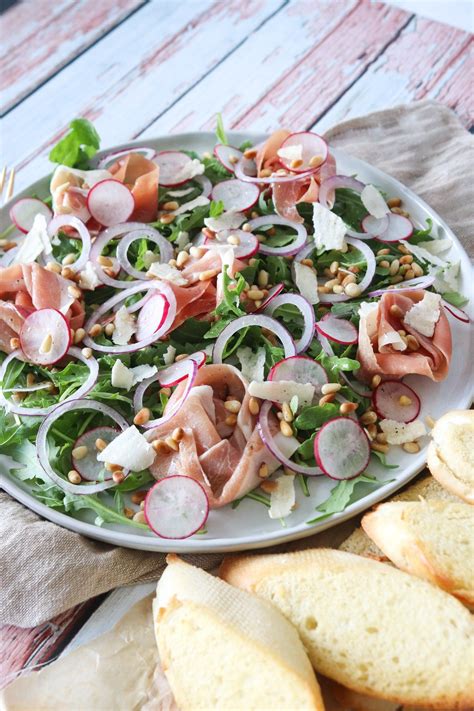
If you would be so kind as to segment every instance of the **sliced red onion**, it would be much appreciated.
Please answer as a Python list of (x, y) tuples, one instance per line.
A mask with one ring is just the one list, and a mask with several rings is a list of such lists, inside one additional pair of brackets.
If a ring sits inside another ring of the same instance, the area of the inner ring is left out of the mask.
[[(362, 280), (358, 285), (360, 289), (361, 294), (369, 287), (375, 274), (376, 264), (375, 255), (368, 245), (361, 241), (349, 237), (346, 238), (346, 242), (361, 252), (365, 258), (366, 262), (366, 272)], [(331, 293), (327, 294), (319, 293), (319, 299), (321, 303), (331, 303), (345, 301), (351, 298), (346, 294), (337, 294)]]
[(265, 313), (271, 316), (275, 310), (284, 305), (291, 304), (297, 307), (303, 316), (304, 324), (303, 332), (301, 338), (293, 342), (296, 349), (297, 354), (304, 352), (309, 346), (314, 338), (315, 322), (315, 316), (313, 307), (304, 297), (298, 294), (293, 294), (285, 293), (273, 298), (266, 308)]
[[(362, 385), (355, 384), (344, 371), (340, 371), (340, 374), (348, 386), (358, 395), (362, 397), (371, 398), (372, 396), (372, 391), (370, 390), (364, 389)], [(331, 357), (335, 355), (334, 351), (328, 339), (319, 332), (317, 332), (317, 337), (321, 344), (323, 352), (327, 355)]]
[[(175, 384), (186, 378), (186, 383), (180, 398), (174, 404), (162, 417), (148, 421), (143, 427), (146, 429), (154, 428), (164, 424), (172, 419), (180, 409), (186, 400), (195, 382), (198, 370), (198, 364), (190, 358), (173, 365), (180, 365), (179, 378)], [(135, 392), (133, 403), (135, 412), (139, 412), (142, 408), (144, 395), (149, 386), (158, 380), (161, 387), (170, 387), (170, 385), (166, 385), (168, 376), (172, 375), (168, 368), (141, 382)], [(174, 377), (178, 377), (178, 372), (174, 370)]]
[(299, 181), (305, 180), (319, 170), (319, 166), (316, 168), (306, 172), (302, 173), (287, 175), (275, 175), (265, 178), (256, 176), (256, 165), (254, 161), (242, 157), (235, 166), (235, 177), (244, 182), (272, 185), (275, 183), (281, 183)]
[[(86, 334), (83, 340), (84, 344), (96, 351), (117, 354), (134, 352), (152, 344), (167, 332), (171, 326), (175, 318), (177, 310), (176, 298), (172, 290), (169, 285), (161, 281), (152, 281), (146, 282), (140, 281), (139, 283), (114, 295), (112, 298), (105, 302), (96, 309), (84, 326)], [(135, 343), (124, 345), (115, 345), (110, 346), (97, 344), (88, 334), (91, 328), (110, 310), (117, 304), (122, 302), (130, 296), (141, 291), (153, 289), (164, 295), (169, 303), (169, 308), (165, 319), (159, 329), (145, 338)]]
[(221, 333), (218, 337), (214, 345), (213, 354), (213, 362), (219, 364), (223, 362), (223, 354), (227, 341), (237, 332), (243, 328), (254, 326), (258, 326), (266, 329), (272, 332), (279, 338), (282, 343), (286, 357), (292, 356), (297, 354), (295, 344), (290, 334), (284, 326), (275, 319), (265, 314), (253, 314), (239, 317), (229, 324)]
[[(85, 397), (94, 386), (97, 380), (99, 372), (99, 366), (97, 361), (94, 357), (86, 358), (78, 347), (72, 346), (66, 354), (80, 361), (86, 365), (89, 369), (89, 374), (86, 380), (80, 388), (74, 393), (64, 400), (62, 404), (70, 403), (70, 401)], [(8, 411), (21, 416), (44, 416), (48, 414), (58, 407), (56, 403), (48, 407), (40, 408), (33, 408), (23, 407), (5, 398), (0, 388), (0, 404)], [(0, 381), (3, 381), (9, 363), (16, 358), (23, 361), (23, 354), (21, 350), (17, 349), (8, 355), (0, 366)]]
[(261, 407), (259, 415), (258, 427), (261, 438), (267, 448), (274, 457), (285, 467), (293, 471), (310, 476), (318, 476), (323, 474), (322, 470), (317, 466), (308, 466), (299, 464), (286, 457), (280, 449), (277, 444), (274, 437), (271, 432), (268, 420), (269, 415), (272, 405), (271, 401), (265, 401)]
[(98, 164), (98, 169), (106, 169), (121, 158), (125, 157), (132, 153), (137, 153), (143, 155), (146, 159), (151, 160), (156, 156), (156, 151), (150, 147), (132, 147), (113, 152), (102, 158)]
[(260, 243), (259, 252), (263, 254), (285, 256), (291, 256), (297, 254), (306, 243), (307, 235), (307, 231), (303, 224), (296, 223), (277, 215), (260, 216), (247, 222), (251, 231), (264, 226), (275, 225), (290, 227), (296, 231), (296, 239), (291, 243), (284, 247), (273, 247), (267, 246), (263, 243)]
[(426, 275), (418, 277), (403, 282), (369, 292), (368, 292), (367, 296), (373, 297), (380, 296), (387, 292), (395, 291), (399, 292), (410, 291), (414, 289), (425, 289), (432, 285), (435, 280), (435, 276), (429, 275)]
[(212, 191), (213, 187), (212, 183), (207, 176), (203, 175), (198, 175), (191, 179), (199, 184), (202, 190), (202, 196), (205, 197), (210, 198)]
[(254, 312), (258, 313), (264, 311), (269, 305), (273, 300), (276, 297), (284, 290), (284, 283), (279, 283), (271, 288), (268, 293), (267, 297), (263, 300), (261, 306)]
[(300, 262), (305, 259), (316, 249), (316, 245), (313, 239), (311, 237), (307, 244), (303, 246), (303, 247), (298, 253), (295, 257), (295, 261)]
[(75, 399), (71, 402), (65, 402), (55, 408), (42, 422), (38, 431), (36, 442), (37, 453), (38, 459), (43, 469), (53, 482), (64, 491), (71, 494), (94, 494), (108, 489), (116, 485), (113, 480), (92, 484), (72, 484), (57, 474), (51, 466), (49, 459), (47, 436), (52, 425), (64, 414), (72, 411), (81, 410), (95, 410), (104, 415), (109, 417), (116, 422), (122, 431), (128, 428), (129, 424), (120, 414), (110, 407), (97, 401), (85, 399)]
[(366, 185), (353, 177), (339, 175), (335, 175), (322, 182), (319, 192), (319, 202), (325, 207), (332, 210), (334, 203), (329, 200), (329, 194), (336, 189), (345, 188), (350, 189), (360, 194)]
[(128, 249), (133, 242), (144, 237), (158, 246), (160, 250), (160, 257), (159, 262), (164, 263), (168, 262), (173, 258), (174, 254), (173, 248), (166, 238), (161, 235), (156, 229), (145, 227), (138, 230), (132, 231), (122, 238), (117, 248), (116, 255), (121, 267), (129, 274), (137, 279), (146, 279), (146, 272), (135, 269), (130, 263), (128, 257)]
[(443, 306), (452, 316), (463, 323), (470, 323), (471, 319), (467, 313), (463, 310), (458, 307), (454, 306), (448, 302), (446, 300), (442, 299)]
[[(75, 216), (65, 214), (63, 215), (58, 215), (51, 220), (48, 225), (48, 234), (50, 238), (54, 237), (60, 228), (66, 226), (71, 227), (77, 231), (82, 242), (82, 249), (79, 258), (68, 267), (77, 272), (81, 271), (85, 266), (90, 257), (91, 249), (91, 237), (89, 232), (84, 223)], [(55, 258), (51, 254), (44, 257), (47, 263), (52, 262), (56, 262)]]

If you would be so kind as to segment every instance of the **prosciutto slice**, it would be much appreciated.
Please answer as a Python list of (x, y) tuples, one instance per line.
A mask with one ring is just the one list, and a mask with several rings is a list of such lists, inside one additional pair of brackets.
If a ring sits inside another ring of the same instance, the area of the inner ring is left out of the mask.
[[(403, 317), (394, 316), (391, 312), (391, 307), (395, 305), (405, 314), (417, 303), (423, 299), (424, 290), (416, 290), (398, 294), (393, 291), (384, 293), (380, 301), (371, 310), (369, 304), (362, 313), (359, 325), (359, 340), (358, 357), (361, 367), (357, 377), (368, 383), (374, 374), (399, 378), (412, 374), (422, 375), (441, 382), (447, 376), (452, 353), (452, 343), (449, 323), (442, 307), (432, 338), (425, 336), (404, 322)], [(399, 330), (404, 330), (415, 337), (420, 345), (419, 350), (413, 351), (408, 349), (400, 350), (400, 342), (396, 337)]]
[[(257, 486), (260, 481), (258, 474), (261, 465), (266, 462), (270, 472), (275, 471), (279, 465), (264, 445), (256, 426), (256, 417), (251, 414), (248, 407), (250, 397), (247, 391), (247, 384), (238, 370), (231, 365), (204, 365), (198, 372), (196, 383), (187, 399), (173, 419), (151, 431), (150, 437), (164, 439), (177, 427), (183, 427), (184, 435), (179, 444), (179, 450), (157, 455), (151, 471), (156, 480), (173, 474), (189, 476), (197, 480), (205, 489), (211, 508), (219, 508), (246, 494)], [(223, 405), (227, 397), (238, 400), (242, 403), (235, 426), (226, 425), (225, 420), (229, 414)], [(166, 407), (172, 408), (177, 399), (181, 397), (184, 384), (179, 384)], [(271, 425), (278, 431), (277, 419)]]
[(153, 222), (157, 218), (158, 203), (159, 167), (139, 153), (131, 153), (116, 162), (108, 169), (115, 179), (125, 184), (130, 188), (135, 200), (135, 208), (130, 218), (131, 221), (148, 222)]
[(52, 308), (59, 310), (68, 318), (71, 328), (76, 329), (83, 325), (84, 319), (84, 307), (81, 301), (70, 296), (68, 290), (70, 282), (36, 263), (15, 265), (0, 270), (0, 348), (5, 352), (11, 352), (10, 339), (18, 335), (25, 317), (28, 313), (37, 309)]

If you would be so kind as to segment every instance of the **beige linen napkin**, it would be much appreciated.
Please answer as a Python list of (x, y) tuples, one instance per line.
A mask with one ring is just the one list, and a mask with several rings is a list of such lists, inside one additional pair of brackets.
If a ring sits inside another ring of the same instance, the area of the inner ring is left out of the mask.
[[(119, 586), (158, 579), (164, 567), (164, 555), (119, 548), (96, 542), (43, 520), (4, 493), (0, 494), (0, 624), (12, 624), (25, 627), (34, 626), (89, 598)], [(397, 178), (416, 192), (444, 217), (471, 254), (472, 182), (472, 166), (474, 162), (473, 139), (450, 110), (433, 102), (423, 102), (376, 113), (340, 124), (328, 132), (327, 137), (331, 144), (371, 163)], [(349, 534), (347, 523), (328, 532), (291, 544), (291, 548), (325, 544), (335, 546)], [(189, 561), (208, 570), (214, 568), (222, 558), (220, 554), (187, 556)]]

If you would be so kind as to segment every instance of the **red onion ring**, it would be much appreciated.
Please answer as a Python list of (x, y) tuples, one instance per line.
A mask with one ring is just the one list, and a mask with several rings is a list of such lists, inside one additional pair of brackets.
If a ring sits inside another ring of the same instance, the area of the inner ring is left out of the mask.
[(310, 476), (318, 476), (323, 474), (322, 470), (317, 466), (306, 466), (294, 462), (283, 454), (276, 443), (274, 437), (271, 432), (268, 421), (268, 416), (272, 405), (272, 401), (265, 401), (261, 407), (259, 415), (259, 420), (257, 425), (262, 441), (273, 456), (284, 466), (293, 471)]
[[(161, 417), (150, 421), (142, 426), (146, 429), (155, 428), (171, 420), (178, 412), (186, 400), (195, 382), (198, 370), (198, 364), (193, 360), (187, 359), (179, 362), (179, 365), (183, 364), (181, 372), (182, 380), (186, 377), (186, 384), (181, 397), (167, 413)], [(135, 392), (133, 404), (136, 413), (143, 408), (143, 403), (144, 393), (152, 383), (158, 381), (163, 388), (163, 383), (167, 381), (167, 373), (169, 376), (169, 368), (161, 371), (139, 384)]]
[(275, 225), (287, 226), (295, 230), (297, 234), (295, 240), (290, 244), (284, 247), (267, 247), (264, 243), (260, 243), (259, 250), (260, 253), (270, 255), (291, 256), (297, 254), (305, 244), (307, 237), (307, 231), (303, 224), (296, 223), (277, 215), (270, 215), (254, 218), (247, 223), (251, 232), (256, 229), (262, 226)]
[[(64, 404), (77, 399), (85, 397), (94, 386), (97, 380), (99, 372), (99, 366), (97, 360), (93, 357), (87, 358), (82, 354), (82, 350), (72, 345), (69, 349), (66, 355), (70, 355), (88, 366), (90, 372), (88, 377), (81, 387), (62, 402)], [(9, 400), (4, 397), (2, 389), (0, 387), (0, 404), (8, 411), (21, 416), (46, 416), (58, 407), (57, 403), (45, 408), (34, 408), (22, 407)], [(24, 360), (18, 356), (23, 356), (21, 349), (17, 349), (8, 355), (0, 366), (0, 381), (3, 381), (9, 363), (16, 358)]]
[(331, 210), (334, 204), (328, 199), (328, 195), (330, 192), (339, 188), (346, 188), (351, 189), (360, 194), (366, 185), (358, 180), (349, 176), (335, 175), (322, 182), (319, 192), (319, 202), (325, 207)]
[(202, 196), (205, 197), (210, 198), (212, 192), (213, 186), (210, 180), (204, 175), (196, 175), (192, 180), (196, 182), (201, 186), (202, 192)]
[(456, 319), (463, 323), (471, 323), (471, 319), (467, 313), (463, 310), (458, 307), (454, 306), (442, 298), (442, 303), (445, 309)]
[[(81, 253), (77, 260), (68, 267), (77, 272), (84, 268), (90, 256), (91, 250), (91, 237), (89, 232), (84, 223), (75, 216), (65, 214), (63, 215), (58, 215), (49, 222), (47, 229), (50, 238), (55, 236), (60, 228), (64, 226), (69, 226), (75, 229), (78, 233), (82, 242), (82, 248)], [(50, 254), (44, 256), (44, 261), (47, 263), (53, 262), (57, 263), (54, 257)]]
[(282, 343), (286, 358), (297, 354), (295, 344), (290, 334), (285, 327), (273, 318), (264, 314), (253, 314), (239, 317), (229, 324), (221, 333), (218, 337), (214, 345), (213, 354), (213, 362), (217, 364), (224, 363), (222, 358), (225, 346), (230, 337), (243, 328), (251, 326), (259, 326), (275, 333)]
[(83, 399), (79, 399), (72, 402), (65, 402), (58, 406), (44, 419), (39, 428), (36, 441), (37, 453), (38, 459), (43, 469), (53, 482), (64, 491), (71, 494), (92, 494), (100, 492), (110, 488), (116, 485), (113, 479), (94, 484), (75, 485), (70, 483), (58, 475), (51, 466), (49, 461), (47, 437), (50, 428), (57, 419), (64, 414), (73, 410), (95, 410), (109, 417), (116, 422), (123, 431), (129, 427), (128, 422), (120, 414), (110, 407), (106, 405), (93, 400)]
[[(358, 285), (360, 288), (362, 294), (369, 286), (375, 274), (376, 262), (374, 254), (368, 245), (367, 245), (362, 241), (350, 238), (346, 238), (346, 242), (361, 252), (365, 258), (367, 266), (365, 275)], [(336, 294), (332, 293), (326, 294), (320, 293), (319, 298), (321, 303), (331, 303), (345, 301), (351, 298), (346, 294)]]
[[(130, 246), (133, 242), (144, 237), (157, 245), (160, 249), (160, 262), (169, 261), (173, 256), (174, 252), (172, 247), (168, 241), (156, 230), (145, 226), (144, 228), (130, 232), (122, 238), (117, 248), (116, 255), (119, 262), (123, 270), (138, 280), (142, 280), (147, 279), (146, 272), (140, 271), (136, 269), (130, 264), (127, 253)], [(167, 256), (164, 260), (162, 255)]]
[(379, 296), (387, 292), (394, 292), (392, 291), (400, 292), (409, 291), (415, 289), (423, 289), (427, 288), (433, 284), (435, 280), (435, 276), (429, 275), (423, 275), (425, 276), (418, 277), (387, 287), (369, 292), (366, 296), (374, 297)]
[(297, 307), (303, 316), (304, 322), (304, 327), (302, 335), (300, 339), (294, 341), (297, 354), (304, 352), (309, 346), (314, 338), (315, 324), (315, 316), (313, 307), (304, 297), (298, 294), (290, 294), (286, 293), (274, 297), (265, 309), (265, 313), (271, 316), (278, 307), (288, 304), (291, 304)]
[[(341, 376), (342, 376), (346, 383), (357, 395), (368, 398), (372, 398), (372, 391), (361, 389), (355, 388), (353, 381), (348, 377), (344, 371), (340, 371)], [(328, 339), (324, 336), (318, 331), (316, 331), (317, 337), (321, 344), (322, 348), (325, 354), (331, 357), (335, 355), (334, 351)]]
[[(176, 298), (171, 288), (165, 283), (161, 281), (140, 281), (139, 283), (129, 288), (123, 290), (98, 307), (83, 327), (87, 333), (83, 340), (84, 344), (96, 351), (117, 354), (134, 352), (153, 343), (166, 333), (171, 326), (175, 318), (177, 310)], [(93, 325), (97, 323), (102, 316), (110, 310), (117, 304), (123, 301), (130, 296), (138, 292), (152, 289), (156, 290), (164, 295), (167, 299), (169, 303), (169, 307), (167, 315), (161, 327), (146, 338), (133, 344), (106, 346), (97, 344), (88, 334)]]

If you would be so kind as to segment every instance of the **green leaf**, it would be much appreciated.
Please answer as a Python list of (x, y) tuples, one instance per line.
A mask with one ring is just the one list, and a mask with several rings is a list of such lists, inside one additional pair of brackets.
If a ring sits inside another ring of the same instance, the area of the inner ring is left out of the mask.
[(271, 255), (266, 258), (266, 269), (269, 274), (269, 280), (271, 284), (277, 284), (281, 282), (290, 282), (290, 266), (287, 260), (281, 257)]
[(383, 452), (379, 452), (372, 450), (371, 455), (375, 456), (384, 467), (388, 469), (394, 469), (398, 468), (398, 465), (394, 465), (388, 464), (386, 460), (386, 456)]
[(387, 482), (378, 482), (376, 478), (363, 474), (353, 479), (340, 481), (331, 491), (330, 496), (315, 509), (322, 514), (307, 522), (308, 525), (316, 522), (333, 514), (342, 512), (351, 503), (365, 495), (365, 491), (355, 493), (355, 489), (360, 484), (364, 484), (377, 487)]
[(220, 200), (216, 202), (212, 200), (209, 207), (209, 213), (210, 217), (215, 218), (219, 217), (224, 211), (224, 201)]
[(343, 219), (345, 223), (354, 229), (359, 230), (361, 221), (366, 216), (367, 211), (362, 202), (359, 194), (350, 189), (342, 188), (335, 191), (336, 198), (332, 211)]
[(454, 306), (459, 307), (459, 308), (465, 305), (470, 300), (455, 290), (451, 292), (443, 292), (443, 299)]
[(216, 135), (218, 142), (224, 145), (228, 145), (228, 141), (226, 135), (223, 123), (222, 115), (220, 112), (217, 114), (216, 129)]
[(92, 158), (100, 147), (100, 138), (93, 125), (87, 119), (81, 118), (71, 121), (69, 132), (54, 146), (49, 155), (50, 161), (71, 167), (88, 168), (89, 159)]
[(240, 273), (236, 273), (235, 278), (231, 278), (227, 273), (227, 269), (223, 269), (222, 274), (223, 275), (222, 284), (223, 296), (222, 300), (215, 310), (216, 315), (227, 317), (231, 315), (239, 317), (245, 314), (245, 312), (240, 305), (240, 296), (245, 288), (246, 283), (244, 278)]
[(328, 356), (322, 351), (318, 357), (318, 359), (327, 372), (333, 376), (333, 378), (338, 376), (341, 371), (346, 372), (350, 372), (360, 369), (360, 361), (346, 357)]
[(103, 503), (98, 497), (98, 495), (91, 494), (84, 496), (69, 494), (64, 495), (64, 508), (67, 513), (74, 513), (83, 509), (89, 509), (94, 511), (98, 516), (100, 520), (96, 520), (96, 524), (109, 523), (116, 523), (124, 525), (128, 525), (145, 530), (149, 530), (148, 526), (134, 521), (128, 518), (118, 511)]
[(339, 406), (332, 403), (327, 403), (321, 406), (317, 405), (305, 407), (294, 422), (297, 429), (306, 430), (314, 430), (320, 428), (324, 423), (338, 415), (339, 411)]

